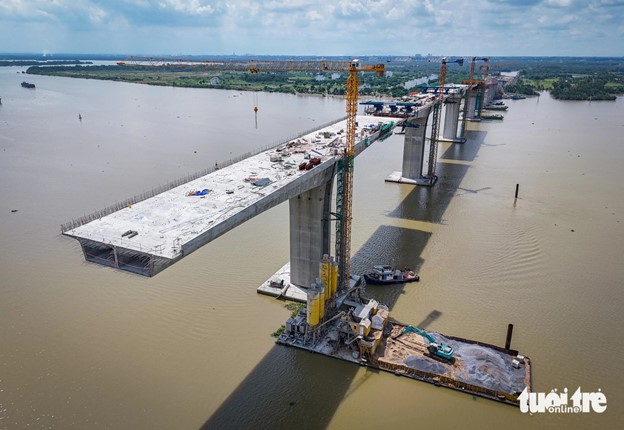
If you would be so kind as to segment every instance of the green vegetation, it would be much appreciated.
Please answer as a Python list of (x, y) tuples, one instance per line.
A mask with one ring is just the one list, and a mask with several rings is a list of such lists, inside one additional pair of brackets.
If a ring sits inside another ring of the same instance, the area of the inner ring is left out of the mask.
[[(293, 94), (316, 94), (341, 96), (345, 94), (347, 73), (273, 72), (252, 73), (227, 71), (216, 72), (168, 67), (164, 68), (133, 66), (47, 66), (43, 67), (33, 66), (28, 69), (28, 73), (72, 77), (121, 81), (154, 85), (288, 93)], [(613, 100), (616, 94), (624, 94), (624, 59), (618, 58), (529, 57), (490, 58), (489, 74), (494, 75), (502, 71), (520, 70), (520, 79), (513, 85), (504, 89), (508, 93), (534, 95), (541, 91), (551, 91), (555, 98), (570, 100)], [(361, 97), (404, 96), (418, 88), (405, 89), (406, 82), (428, 76), (435, 78), (440, 70), (440, 62), (437, 58), (430, 61), (422, 57), (376, 57), (361, 59), (367, 64), (383, 62), (390, 73), (381, 78), (369, 73), (360, 75), (360, 93)], [(448, 64), (446, 82), (461, 82), (469, 78), (470, 63), (468, 59), (463, 66)], [(483, 73), (483, 62), (478, 62), (474, 76), (477, 80)], [(429, 85), (439, 84), (434, 79)]]
[[(296, 316), (305, 305), (304, 303), (291, 302), (287, 302), (284, 306), (287, 310), (291, 311), (290, 318), (295, 318)], [(278, 338), (283, 332), (285, 329), (285, 325), (281, 325), (276, 331), (271, 334), (271, 336)]]
[(520, 78), (518, 83), (506, 86), (504, 90), (508, 93), (523, 95), (536, 95), (540, 94), (535, 90), (543, 89), (531, 84), (524, 79)]
[(521, 63), (522, 77), (519, 84), (531, 86), (535, 91), (550, 90), (553, 97), (562, 100), (615, 100), (617, 94), (624, 94), (624, 62), (622, 58), (577, 58), (573, 57), (567, 58), (548, 57), (544, 58), (529, 58)]
[(563, 100), (615, 100), (616, 96), (610, 93), (606, 85), (608, 81), (608, 77), (581, 77), (577, 78), (569, 77), (560, 77), (553, 87), (551, 93), (555, 98)]
[(289, 317), (294, 318), (305, 305), (304, 303), (288, 302), (284, 307), (287, 309), (291, 311), (291, 316)]
[[(33, 67), (28, 68), (27, 73), (34, 74), (131, 82), (153, 85), (254, 91), (277, 92), (295, 94), (318, 94), (343, 96), (346, 90), (346, 74), (328, 73), (319, 74), (307, 72), (268, 72), (254, 73), (227, 71), (215, 72), (169, 68), (158, 69), (150, 67), (106, 66), (74, 67)], [(362, 88), (360, 94), (365, 95), (390, 95), (398, 97), (410, 93), (404, 88), (403, 83), (418, 76), (403, 73), (396, 77), (381, 78), (373, 76), (361, 76)]]
[(285, 329), (285, 325), (281, 325), (276, 331), (271, 334), (271, 336), (277, 338), (282, 334)]

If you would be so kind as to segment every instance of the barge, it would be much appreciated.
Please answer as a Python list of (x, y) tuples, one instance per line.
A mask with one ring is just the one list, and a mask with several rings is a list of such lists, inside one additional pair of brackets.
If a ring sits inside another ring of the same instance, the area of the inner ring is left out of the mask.
[(372, 299), (364, 297), (362, 284), (357, 282), (346, 292), (338, 292), (332, 297), (330, 288), (327, 296), (322, 283), (317, 281), (308, 291), (308, 304), (287, 321), (276, 342), (281, 345), (294, 347), (417, 380), (456, 390), (514, 406), (519, 406), (519, 396), (525, 388), (531, 393), (531, 359), (509, 348), (511, 331), (508, 335), (506, 348), (468, 339), (446, 335), (400, 323), (391, 319), (388, 307)]

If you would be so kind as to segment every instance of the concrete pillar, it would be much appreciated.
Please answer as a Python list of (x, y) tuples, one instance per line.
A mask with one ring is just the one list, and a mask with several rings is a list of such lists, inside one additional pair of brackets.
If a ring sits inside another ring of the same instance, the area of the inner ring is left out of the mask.
[(476, 102), (478, 95), (478, 91), (475, 91), (471, 93), (469, 98), (468, 99), (468, 108), (467, 117), (470, 118), (474, 118), (476, 114), (475, 109), (476, 111)]
[(497, 86), (498, 86), (497, 81), (498, 80), (491, 80), (486, 86), (486, 90), (485, 90), (483, 107), (487, 106), (488, 104), (492, 102), (496, 94)]
[(324, 184), (301, 194), (289, 200), (290, 224), (290, 282), (295, 285), (308, 288), (319, 275), (319, 262), (324, 254), (330, 254), (331, 225), (330, 220), (331, 200), (333, 181), (333, 175), (330, 180)]
[(486, 85), (483, 97), (483, 102), (482, 107), (484, 108), (491, 102), (492, 98), (492, 92), (491, 87), (490, 85)]
[(402, 171), (402, 177), (415, 181), (421, 179), (423, 169), (426, 131), (428, 116), (409, 119), (406, 124), (406, 130), (404, 140), (404, 145)]
[(443, 134), (443, 138), (449, 140), (453, 141), (457, 139), (457, 132), (459, 121), (459, 113), (460, 103), (455, 101), (450, 101), (445, 104), (445, 117)]
[(404, 145), (402, 165), (402, 170), (393, 172), (384, 180), (387, 182), (392, 182), (414, 184), (431, 186), (432, 182), (430, 178), (426, 178), (422, 175), (425, 158), (426, 138), (427, 122), (432, 108), (431, 106), (418, 112), (418, 116), (408, 118), (405, 123)]

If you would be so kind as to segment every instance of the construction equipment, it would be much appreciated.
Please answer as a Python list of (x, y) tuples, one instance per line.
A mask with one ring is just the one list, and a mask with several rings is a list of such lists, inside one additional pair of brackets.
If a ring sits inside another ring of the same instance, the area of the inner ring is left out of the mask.
[[(433, 185), (437, 179), (435, 171), (437, 160), (437, 153), (439, 129), (440, 127), (441, 111), (444, 101), (444, 87), (446, 76), (447, 65), (448, 61), (447, 57), (442, 57), (441, 63), (442, 61), (439, 79), (439, 84), (438, 97), (433, 109), (432, 128), (431, 132), (428, 171), (426, 177), (430, 180), (429, 185)], [(451, 63), (463, 64), (464, 58), (453, 60)]]
[(440, 358), (445, 360), (449, 362), (453, 362), (454, 358), (453, 359), (454, 350), (452, 347), (444, 344), (438, 344), (436, 340), (429, 333), (422, 329), (409, 325), (397, 336), (393, 339), (396, 339), (401, 336), (410, 332), (413, 332), (420, 335), (429, 341), (428, 348), (429, 353), (432, 358)]
[(480, 79), (474, 79), (475, 65), (476, 61), (484, 61), (489, 63), (489, 57), (472, 57), (469, 78), (470, 79), (462, 81), (463, 84), (467, 84), (468, 88), (466, 92), (465, 100), (463, 110), (463, 118), (460, 136), (462, 140), (464, 139), (468, 113), (468, 109), (470, 98), (473, 93), (473, 86), (480, 85), (481, 89), (477, 95), (477, 99), (475, 103), (475, 110), (478, 114), (476, 115), (480, 117), (482, 102), (482, 90), (484, 87), (484, 80)]
[(481, 89), (481, 96), (480, 98), (481, 102), (478, 107), (478, 115), (480, 118), (485, 98), (485, 94), (489, 72), (490, 65), (489, 62), (489, 57), (485, 57), (484, 60), (484, 64), (479, 67), (483, 70), (483, 83)]
[(339, 268), (339, 274), (338, 287), (347, 290), (350, 286), (350, 253), (352, 208), (353, 168), (355, 153), (356, 120), (358, 93), (358, 74), (362, 72), (374, 72), (379, 76), (383, 76), (385, 71), (385, 64), (366, 65), (355, 59), (351, 61), (295, 60), (247, 60), (225, 59), (193, 60), (166, 58), (138, 57), (130, 57), (124, 61), (116, 63), (121, 66), (135, 66), (182, 69), (245, 71), (252, 73), (257, 73), (263, 71), (296, 71), (321, 72), (348, 72), (346, 95), (346, 111), (347, 115), (346, 144), (342, 158), (338, 162), (337, 192), (336, 201), (336, 252)]

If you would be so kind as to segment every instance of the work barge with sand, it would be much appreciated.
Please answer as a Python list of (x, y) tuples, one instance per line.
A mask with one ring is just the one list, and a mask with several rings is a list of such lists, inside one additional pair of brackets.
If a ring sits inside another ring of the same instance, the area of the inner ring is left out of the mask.
[[(287, 321), (277, 340), (278, 344), (291, 346), (414, 379), (512, 405), (519, 406), (519, 396), (525, 388), (531, 393), (531, 364), (530, 359), (509, 348), (512, 335), (509, 329), (505, 348), (485, 343), (423, 330), (392, 320), (387, 306), (364, 296), (364, 286), (358, 277), (352, 277), (350, 290), (336, 291), (336, 277), (329, 264), (327, 283), (318, 280), (308, 291), (308, 303)], [(432, 344), (424, 335), (452, 351), (452, 359), (444, 359), (432, 353)]]

